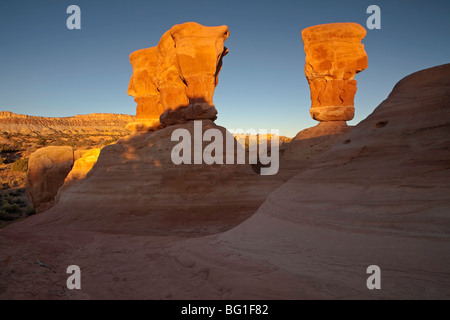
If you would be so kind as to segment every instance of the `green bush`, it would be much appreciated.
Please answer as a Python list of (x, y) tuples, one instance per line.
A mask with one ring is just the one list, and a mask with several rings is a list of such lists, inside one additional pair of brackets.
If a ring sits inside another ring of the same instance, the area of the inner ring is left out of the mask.
[(11, 204), (7, 202), (3, 202), (2, 209), (8, 213), (16, 213), (18, 211), (19, 207), (19, 205), (17, 204)]
[(17, 217), (9, 215), (9, 214), (3, 211), (0, 211), (0, 220), (7, 221), (12, 221), (17, 219)]
[(36, 212), (33, 206), (32, 205), (28, 205), (27, 209), (26, 210), (26, 215), (29, 216), (34, 215)]
[(18, 190), (13, 190), (9, 192), (9, 196), (12, 197), (16, 197), (20, 196), (20, 191)]
[(12, 170), (15, 171), (22, 172), (26, 173), (28, 168), (28, 158), (22, 158), (20, 159), (15, 161), (12, 167)]
[(21, 207), (25, 207), (26, 205), (24, 201), (19, 197), (18, 196), (14, 196), (14, 198), (13, 196), (9, 202), (10, 202), (10, 203), (19, 205)]

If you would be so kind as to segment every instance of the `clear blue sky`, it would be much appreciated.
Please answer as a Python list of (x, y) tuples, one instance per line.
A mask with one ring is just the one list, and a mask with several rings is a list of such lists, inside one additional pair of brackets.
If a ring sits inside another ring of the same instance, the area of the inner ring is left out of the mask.
[[(368, 5), (375, 4), (381, 7), (381, 30), (369, 30), (364, 42), (369, 59), (369, 68), (357, 75), (358, 89), (355, 100), (356, 116), (349, 124), (356, 124), (370, 114), (389, 94), (396, 82), (408, 74), (426, 68), (450, 62), (450, 0), (417, 1), (413, 0), (317, 0), (313, 1), (291, 0), (225, 0), (104, 1), (92, 0), (1, 0), (0, 5), (0, 109), (24, 114), (46, 116), (67, 116), (97, 112), (126, 113), (134, 115), (136, 104), (126, 93), (132, 70), (128, 57), (134, 50), (155, 46), (163, 33), (175, 24), (193, 21), (209, 26), (226, 24), (230, 30), (230, 37), (225, 44), (231, 51), (225, 58), (214, 100), (219, 113), (217, 123), (229, 128), (254, 128), (279, 129), (282, 135), (293, 136), (302, 129), (317, 124), (309, 116), (310, 99), (308, 86), (304, 73), (304, 53), (300, 30), (313, 25), (336, 22), (356, 22), (366, 27)], [(68, 30), (66, 9), (71, 3), (81, 7), (81, 30)]]

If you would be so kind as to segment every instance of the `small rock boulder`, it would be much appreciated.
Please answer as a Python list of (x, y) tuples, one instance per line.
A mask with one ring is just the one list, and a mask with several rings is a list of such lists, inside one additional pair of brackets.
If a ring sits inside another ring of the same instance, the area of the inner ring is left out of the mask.
[(53, 205), (55, 196), (60, 188), (63, 184), (66, 177), (71, 170), (74, 162), (74, 152), (71, 146), (50, 146), (39, 149), (30, 155), (28, 165), (28, 169), (26, 179), (26, 187), (27, 193), (34, 206), (37, 213), (45, 211)]

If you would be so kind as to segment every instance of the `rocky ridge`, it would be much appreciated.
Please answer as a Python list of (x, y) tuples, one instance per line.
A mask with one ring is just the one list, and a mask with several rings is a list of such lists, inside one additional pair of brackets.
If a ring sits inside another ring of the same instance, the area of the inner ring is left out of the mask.
[(70, 117), (42, 117), (17, 114), (7, 111), (0, 111), (0, 127), (2, 132), (27, 134), (36, 135), (65, 134), (87, 134), (110, 135), (125, 135), (131, 133), (125, 128), (128, 123), (134, 121), (135, 116), (123, 114), (99, 113), (94, 113), (86, 115), (78, 115)]

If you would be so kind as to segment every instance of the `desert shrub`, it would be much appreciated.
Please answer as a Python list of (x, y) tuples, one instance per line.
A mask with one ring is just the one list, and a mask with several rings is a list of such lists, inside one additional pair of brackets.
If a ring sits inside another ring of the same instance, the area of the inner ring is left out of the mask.
[(0, 158), (0, 164), (4, 164), (5, 162), (3, 158), (1, 156)]
[(52, 145), (59, 146), (63, 146), (67, 143), (65, 141), (59, 138), (55, 139), (57, 140), (52, 141)]
[(28, 158), (20, 158), (22, 159), (16, 160), (13, 164), (12, 169), (13, 171), (22, 172), (26, 173), (28, 168)]
[(9, 196), (13, 197), (17, 197), (21, 195), (20, 194), (18, 190), (13, 190), (9, 192)]
[(46, 139), (42, 138), (39, 138), (36, 142), (37, 145), (41, 146), (45, 146), (46, 144)]
[(112, 139), (105, 140), (104, 145), (108, 145), (112, 143), (114, 143), (120, 138), (116, 137), (114, 138), (110, 138)]
[(11, 146), (11, 147), (14, 151), (13, 152), (22, 150), (23, 149), (22, 146), (23, 145), (22, 141), (14, 141), (12, 145)]
[(16, 213), (18, 211), (19, 207), (19, 205), (17, 204), (12, 204), (6, 201), (3, 201), (2, 210), (8, 213)]
[(75, 141), (71, 140), (70, 140), (66, 142), (65, 145), (73, 147), (76, 147), (77, 145), (77, 143)]
[(7, 221), (12, 221), (17, 219), (17, 217), (11, 215), (4, 211), (0, 211), (0, 220)]
[(33, 206), (32, 205), (28, 205), (28, 206), (25, 212), (27, 216), (30, 216), (35, 214), (36, 212)]
[(5, 153), (10, 153), (18, 151), (17, 146), (15, 145), (0, 144), (0, 152)]
[(20, 193), (21, 193), (18, 188), (17, 190), (13, 190), (9, 192), (9, 196), (14, 197), (20, 197)]
[(16, 196), (12, 196), (9, 201), (10, 203), (19, 205), (20, 207), (24, 207), (26, 205), (24, 201), (19, 197), (21, 196), (14, 195)]
[(87, 146), (91, 147), (94, 143), (95, 145), (95, 142), (89, 139), (85, 139), (80, 145), (81, 146)]

